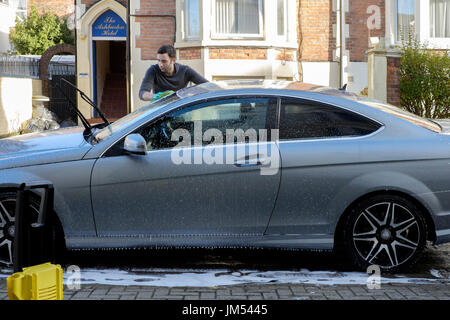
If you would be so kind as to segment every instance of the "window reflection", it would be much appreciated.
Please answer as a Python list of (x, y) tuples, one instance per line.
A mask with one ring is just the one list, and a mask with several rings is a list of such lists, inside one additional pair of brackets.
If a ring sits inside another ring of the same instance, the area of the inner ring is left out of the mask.
[(409, 34), (414, 34), (415, 30), (415, 17), (414, 4), (414, 0), (396, 0), (397, 22), (397, 40), (400, 41), (407, 40)]

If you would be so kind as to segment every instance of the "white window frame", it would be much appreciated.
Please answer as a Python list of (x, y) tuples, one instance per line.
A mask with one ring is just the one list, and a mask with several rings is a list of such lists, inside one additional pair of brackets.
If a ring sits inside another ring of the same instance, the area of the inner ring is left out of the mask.
[(416, 18), (418, 15), (418, 27), (419, 37), (420, 41), (423, 41), (428, 43), (430, 47), (438, 49), (450, 49), (450, 38), (436, 38), (430, 37), (430, 0), (415, 0), (416, 14)]
[[(430, 0), (414, 0), (415, 22), (415, 32), (418, 40), (422, 43), (426, 43), (430, 49), (450, 49), (450, 38), (436, 38), (430, 37)], [(389, 0), (389, 6), (390, 15), (389, 19), (390, 25), (386, 29), (386, 33), (389, 34), (390, 32), (391, 43), (397, 45), (402, 45), (402, 42), (397, 39), (397, 0)]]
[(211, 39), (262, 39), (264, 36), (264, 24), (263, 26), (264, 20), (264, 9), (263, 0), (258, 0), (259, 25), (259, 34), (244, 34), (240, 33), (222, 34), (216, 32), (216, 0), (212, 0), (212, 4), (211, 11), (212, 9), (211, 30)]
[(184, 12), (183, 11), (184, 29), (184, 40), (188, 41), (199, 40), (201, 35), (202, 29), (201, 27), (202, 23), (202, 18), (201, 20), (202, 15), (201, 10), (202, 12), (201, 1), (202, 0), (195, 0), (198, 1), (198, 14), (199, 28), (198, 35), (191, 35), (188, 33), (189, 29), (189, 21), (187, 17), (188, 7), (187, 9), (188, 2), (193, 0), (184, 0), (184, 4), (183, 8)]
[(18, 0), (14, 1), (8, 0), (10, 1), (8, 1), (10, 5), (15, 11), (15, 15), (21, 20), (22, 20), (22, 17), (19, 17), (19, 13), (21, 13), (24, 17), (25, 18), (27, 17), (28, 1), (25, 1), (25, 7), (20, 9), (19, 8), (18, 6), (19, 2)]

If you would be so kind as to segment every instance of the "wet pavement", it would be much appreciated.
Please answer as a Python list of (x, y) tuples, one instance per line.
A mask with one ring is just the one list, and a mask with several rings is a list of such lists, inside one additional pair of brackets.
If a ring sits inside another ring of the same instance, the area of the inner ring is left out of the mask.
[[(381, 274), (379, 278), (371, 277), (372, 282), (368, 281), (370, 275), (348, 266), (343, 260), (328, 252), (313, 252), (269, 250), (219, 249), (176, 249), (117, 251), (88, 251), (68, 253), (60, 263), (65, 273), (64, 300), (281, 300), (450, 300), (450, 244), (436, 246), (429, 245), (418, 263), (400, 274)], [(6, 277), (12, 273), (10, 269), (0, 268), (0, 300), (7, 300)], [(74, 273), (73, 265), (79, 266), (79, 273)], [(81, 276), (79, 284), (74, 276)]]

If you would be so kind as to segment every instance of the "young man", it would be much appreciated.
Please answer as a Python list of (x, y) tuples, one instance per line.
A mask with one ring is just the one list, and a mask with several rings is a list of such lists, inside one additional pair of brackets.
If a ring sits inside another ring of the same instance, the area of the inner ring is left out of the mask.
[(139, 96), (141, 100), (148, 101), (152, 100), (154, 94), (170, 90), (176, 91), (187, 86), (190, 81), (196, 84), (207, 82), (208, 81), (194, 70), (188, 66), (176, 63), (176, 52), (173, 46), (169, 45), (164, 45), (158, 49), (157, 56), (158, 64), (152, 65), (147, 71), (140, 87)]

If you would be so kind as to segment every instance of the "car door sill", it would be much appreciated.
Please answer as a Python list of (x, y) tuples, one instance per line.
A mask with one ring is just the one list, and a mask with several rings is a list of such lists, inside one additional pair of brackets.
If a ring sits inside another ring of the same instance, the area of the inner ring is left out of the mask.
[(130, 249), (137, 248), (193, 248), (268, 248), (291, 249), (331, 250), (333, 248), (334, 240), (333, 236), (328, 234), (316, 234), (312, 235), (213, 235), (200, 235), (188, 237), (181, 235), (180, 236), (170, 235), (122, 236), (92, 237), (70, 237), (66, 238), (66, 246), (70, 250), (126, 248)]

